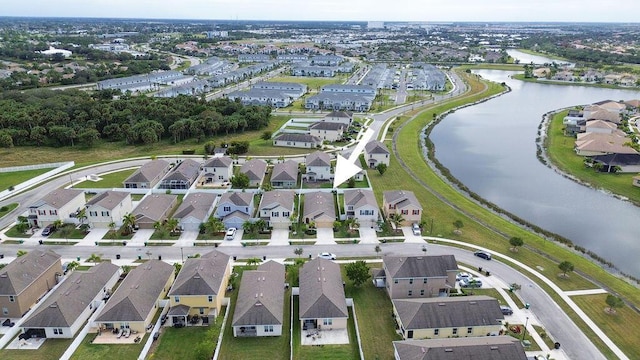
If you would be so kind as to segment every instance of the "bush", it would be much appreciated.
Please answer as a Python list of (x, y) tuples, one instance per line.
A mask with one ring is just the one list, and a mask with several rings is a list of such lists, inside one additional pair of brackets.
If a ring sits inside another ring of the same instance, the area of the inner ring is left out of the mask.
[(7, 206), (3, 206), (1, 207), (0, 208), (0, 212), (5, 212), (9, 209), (8, 208)]
[(191, 155), (195, 154), (195, 149), (187, 149), (182, 151), (182, 153), (185, 155)]

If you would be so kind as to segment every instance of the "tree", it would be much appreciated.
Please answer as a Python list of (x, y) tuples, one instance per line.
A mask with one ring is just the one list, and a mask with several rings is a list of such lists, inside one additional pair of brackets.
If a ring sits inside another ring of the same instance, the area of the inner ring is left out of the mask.
[(376, 253), (377, 257), (381, 251), (382, 253), (382, 250), (380, 246), (378, 245), (376, 245), (374, 249)]
[(168, 218), (164, 225), (167, 230), (168, 231), (172, 234), (173, 234), (177, 231), (179, 226), (179, 222), (178, 219), (174, 218)]
[(248, 177), (249, 176), (244, 173), (238, 173), (238, 174), (232, 177), (231, 180), (232, 186), (235, 188), (245, 189), (249, 187), (250, 181)]
[(517, 237), (511, 237), (509, 241), (510, 245), (512, 246), (511, 250), (515, 252), (517, 252), (519, 247), (523, 246), (524, 242), (521, 238)]
[(376, 166), (376, 169), (382, 177), (387, 170), (387, 165), (383, 163), (381, 163)]
[(88, 263), (89, 262), (97, 263), (102, 261), (101, 257), (98, 255), (94, 253), (92, 253), (87, 259)]
[(132, 213), (128, 213), (123, 216), (123, 226), (126, 230), (128, 235), (132, 232), (136, 225), (136, 220), (135, 215), (131, 214)]
[(623, 299), (614, 295), (610, 294), (608, 294), (606, 299), (606, 303), (608, 306), (607, 313), (611, 314), (615, 314), (616, 312), (615, 308), (621, 308), (625, 305)]
[(62, 220), (58, 219), (59, 220), (55, 220), (52, 224), (53, 228), (56, 229), (56, 230), (61, 228), (64, 224)]
[(123, 274), (128, 274), (131, 270), (132, 269), (131, 265), (122, 265), (121, 267)]
[(264, 131), (261, 136), (262, 139), (265, 140), (270, 140), (272, 136), (272, 132), (270, 131)]
[(457, 228), (455, 229), (459, 230), (464, 227), (464, 223), (460, 220), (457, 220), (453, 222), (453, 225)]
[(351, 177), (351, 179), (350, 177), (347, 183), (348, 188), (355, 188), (356, 184), (356, 182), (355, 177)]
[(390, 215), (390, 220), (394, 225), (397, 232), (400, 228), (400, 227), (405, 220), (401, 213), (394, 213)]
[(78, 220), (79, 220), (81, 225), (85, 223), (84, 222), (87, 218), (86, 212), (86, 208), (82, 208), (79, 212), (77, 216)]
[(24, 250), (18, 250), (16, 254), (18, 258), (19, 257), (20, 257), (27, 254), (28, 252)]
[(303, 248), (299, 247), (294, 249), (294, 254), (295, 254), (299, 257), (301, 256), (303, 252)]
[(210, 235), (213, 235), (221, 232), (224, 231), (225, 227), (224, 223), (219, 219), (218, 218), (210, 217), (205, 224), (205, 228)]
[(358, 287), (367, 281), (370, 277), (369, 268), (365, 262), (361, 260), (355, 262), (347, 264), (345, 268), (347, 277), (352, 281), (354, 286)]
[(179, 273), (182, 268), (182, 264), (177, 262), (175, 263), (174, 264), (174, 268), (175, 276), (178, 276)]
[(574, 270), (574, 266), (571, 262), (567, 261), (562, 261), (558, 266), (561, 271), (563, 271), (562, 277), (568, 277), (567, 273), (570, 272), (572, 272)]
[(255, 225), (255, 223), (253, 223), (248, 220), (244, 222), (242, 226), (243, 229), (245, 234), (253, 234), (255, 233), (257, 228)]
[(71, 227), (67, 226), (61, 226), (58, 231), (61, 237), (68, 241), (68, 238), (72, 231)]
[(247, 266), (254, 266), (258, 265), (261, 261), (261, 259), (256, 257), (252, 258), (248, 258), (246, 262)]

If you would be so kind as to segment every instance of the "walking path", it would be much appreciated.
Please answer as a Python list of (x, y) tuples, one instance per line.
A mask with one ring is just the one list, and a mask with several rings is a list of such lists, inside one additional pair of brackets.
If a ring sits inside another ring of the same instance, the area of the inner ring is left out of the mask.
[(604, 289), (587, 289), (589, 290), (584, 290), (564, 291), (565, 295), (570, 296), (588, 295), (607, 294), (608, 292)]

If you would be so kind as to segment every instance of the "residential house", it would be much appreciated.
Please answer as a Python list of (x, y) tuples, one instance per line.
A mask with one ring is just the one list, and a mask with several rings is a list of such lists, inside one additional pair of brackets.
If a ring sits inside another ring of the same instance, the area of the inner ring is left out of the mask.
[(311, 135), (307, 134), (293, 133), (281, 133), (273, 139), (273, 146), (291, 147), (304, 148), (316, 148), (322, 146), (322, 139), (316, 136)]
[(320, 66), (336, 66), (340, 64), (345, 60), (343, 57), (335, 55), (318, 55), (311, 57), (310, 60), (313, 65)]
[(153, 188), (167, 173), (171, 167), (170, 163), (164, 160), (156, 159), (144, 164), (123, 182), (125, 188), (143, 188), (141, 189)]
[(95, 319), (95, 323), (99, 325), (100, 329), (107, 331), (114, 329), (128, 329), (141, 333), (145, 333), (147, 327), (151, 325), (154, 316), (160, 308), (160, 301), (164, 299), (171, 286), (175, 277), (175, 267), (160, 260), (149, 260), (131, 270), (109, 299)]
[(382, 163), (389, 166), (390, 162), (390, 154), (389, 150), (385, 144), (377, 140), (372, 140), (366, 144), (364, 151), (364, 157), (367, 164), (370, 168), (374, 168)]
[(233, 159), (226, 156), (220, 157), (215, 157), (206, 162), (203, 167), (204, 169), (204, 173), (203, 177), (204, 183), (212, 183), (229, 182), (233, 176)]
[(58, 278), (62, 273), (61, 256), (50, 250), (45, 251), (41, 250), (31, 250), (28, 253), (17, 258), (0, 270), (0, 308), (2, 311), (1, 316), (7, 318), (20, 318), (42, 297), (57, 284)]
[(390, 298), (392, 299), (437, 297), (446, 296), (451, 289), (455, 288), (458, 267), (454, 255), (441, 255), (439, 256), (385, 256), (383, 259), (383, 273), (381, 275)]
[(333, 111), (323, 117), (322, 121), (332, 122), (337, 123), (341, 123), (345, 125), (345, 127), (346, 127), (350, 126), (352, 121), (353, 121), (353, 114), (349, 112), (343, 111)]
[(249, 179), (249, 187), (260, 187), (267, 171), (267, 163), (263, 160), (257, 159), (253, 159), (246, 162), (242, 165), (240, 169), (240, 173), (246, 174)]
[(337, 110), (350, 111), (365, 112), (369, 110), (373, 104), (373, 100), (375, 99), (375, 95), (363, 94), (364, 93), (330, 92), (321, 92), (319, 94), (307, 97), (305, 103), (305, 108), (311, 110), (328, 110), (339, 111)]
[(243, 105), (251, 105), (270, 106), (276, 108), (281, 108), (289, 106), (295, 99), (287, 93), (281, 90), (277, 90), (258, 88), (254, 88), (247, 90), (230, 92), (227, 96), (231, 101), (239, 100)]
[(468, 296), (464, 297), (427, 298), (419, 299), (392, 299), (394, 317), (404, 339), (444, 338), (455, 337), (475, 337), (491, 335), (497, 336), (501, 329), (504, 318), (497, 299), (486, 296)]
[(215, 217), (221, 219), (227, 228), (242, 228), (242, 225), (253, 216), (254, 210), (254, 201), (253, 194), (248, 192), (228, 192), (223, 193), (218, 203), (217, 209), (215, 213)]
[(373, 191), (369, 189), (349, 189), (344, 191), (344, 208), (346, 213), (346, 217), (350, 219), (357, 219), (360, 226), (367, 226), (372, 227), (376, 226), (379, 218), (379, 208)]
[(177, 164), (162, 180), (159, 187), (161, 189), (189, 189), (194, 184), (200, 173), (200, 162), (190, 159), (185, 159)]
[(593, 132), (594, 133), (610, 134), (614, 133), (617, 129), (617, 125), (613, 123), (601, 120), (588, 120), (585, 124), (585, 132), (589, 133)]
[(88, 201), (85, 206), (85, 214), (87, 217), (87, 221), (92, 227), (103, 228), (108, 228), (111, 223), (115, 223), (116, 227), (121, 227), (123, 223), (123, 219), (124, 215), (131, 212), (133, 207), (130, 193), (117, 191), (106, 191), (95, 196)]
[(603, 101), (597, 102), (592, 105), (594, 105), (613, 113), (620, 114), (624, 113), (626, 110), (626, 104), (623, 102), (618, 102), (611, 100), (605, 100)]
[(341, 140), (343, 137), (345, 129), (345, 125), (341, 123), (337, 123), (324, 121), (320, 121), (313, 124), (309, 126), (309, 130), (310, 134), (319, 138), (323, 140), (331, 142), (335, 142)]
[(615, 132), (611, 134), (591, 133), (579, 133), (575, 142), (575, 150), (578, 155), (583, 156), (592, 156), (612, 154), (633, 154), (638, 153), (633, 148), (625, 145), (626, 143), (630, 141), (622, 132)]
[(617, 108), (610, 109), (597, 105), (588, 105), (583, 110), (583, 117), (587, 120), (603, 120), (611, 122), (618, 125), (621, 121), (620, 113), (615, 109)]
[(269, 226), (275, 229), (288, 229), (291, 224), (291, 217), (294, 211), (294, 203), (295, 194), (293, 191), (281, 190), (276, 190), (263, 193), (259, 206), (259, 217), (267, 222)]
[(327, 153), (321, 151), (317, 151), (308, 155), (305, 160), (306, 170), (305, 179), (310, 182), (323, 181), (328, 181), (333, 179), (334, 175), (331, 170), (332, 170), (331, 161), (331, 156)]
[(41, 338), (73, 338), (82, 327), (91, 315), (100, 305), (108, 293), (115, 285), (119, 279), (120, 267), (109, 262), (102, 262), (86, 271), (75, 271), (53, 292), (48, 297), (21, 325), (22, 332)]
[(412, 191), (401, 190), (392, 190), (383, 192), (383, 210), (386, 217), (390, 217), (393, 213), (400, 213), (404, 220), (401, 225), (406, 226), (413, 223), (418, 223), (421, 221), (422, 211), (422, 207)]
[(312, 192), (304, 194), (304, 203), (303, 216), (305, 224), (315, 224), (315, 227), (320, 228), (332, 228), (333, 224), (336, 220), (334, 194), (330, 192), (315, 191), (317, 192)]
[(198, 258), (188, 258), (185, 262), (168, 294), (170, 308), (167, 314), (169, 319), (168, 327), (177, 324), (189, 325), (193, 319), (198, 319), (192, 322), (198, 324), (201, 320), (203, 325), (208, 325), (216, 319), (221, 309), (226, 289), (231, 272), (231, 260), (230, 256), (218, 251), (214, 250)]
[(519, 339), (509, 336), (492, 336), (488, 337), (447, 338), (416, 340), (393, 341), (395, 360), (453, 360), (466, 359), (489, 360), (525, 360), (530, 359), (526, 354), (524, 349)]
[(304, 95), (307, 91), (307, 85), (305, 84), (285, 82), (259, 82), (252, 86), (253, 89), (274, 90), (282, 91), (282, 92), (295, 99), (299, 98)]
[(636, 173), (640, 172), (640, 154), (635, 153), (633, 154), (623, 154), (618, 153), (614, 154), (601, 155), (593, 156), (592, 158), (595, 163), (599, 163), (603, 165), (602, 172)]
[(263, 62), (267, 62), (271, 61), (271, 57), (270, 55), (262, 54), (241, 54), (239, 55), (238, 56), (238, 62), (241, 63), (246, 63)]
[(306, 63), (297, 63), (291, 67), (291, 75), (294, 76), (322, 77), (334, 77), (337, 71), (337, 67), (333, 66), (317, 66), (309, 65)]
[(213, 211), (217, 197), (217, 194), (206, 192), (191, 192), (185, 197), (173, 216), (173, 217), (179, 221), (180, 228), (185, 231), (199, 231), (200, 225), (207, 220)]
[(298, 163), (292, 160), (288, 160), (282, 163), (275, 164), (272, 170), (272, 173), (270, 181), (273, 188), (287, 188), (289, 189), (297, 187), (298, 171)]
[(86, 202), (83, 190), (73, 189), (56, 189), (48, 194), (38, 201), (33, 204), (29, 207), (28, 220), (31, 227), (44, 227), (60, 220), (66, 223), (73, 223), (77, 222), (75, 215), (84, 207)]
[(284, 316), (285, 266), (274, 261), (269, 261), (260, 265), (257, 270), (249, 270), (243, 272), (232, 323), (234, 337), (275, 336), (281, 336)]
[(160, 194), (152, 194), (143, 198), (133, 211), (132, 213), (135, 217), (136, 225), (142, 229), (153, 229), (156, 222), (162, 222), (168, 219), (169, 216), (177, 203), (178, 195)]
[(303, 330), (317, 329), (320, 330), (335, 330), (347, 328), (348, 312), (342, 279), (339, 265), (332, 261), (320, 258), (316, 258), (305, 263), (300, 270), (299, 277), (299, 318)]

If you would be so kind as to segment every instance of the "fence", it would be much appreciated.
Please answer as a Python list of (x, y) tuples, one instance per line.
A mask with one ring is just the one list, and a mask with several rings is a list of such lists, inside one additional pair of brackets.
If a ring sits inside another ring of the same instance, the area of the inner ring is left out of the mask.
[[(11, 196), (12, 195), (37, 184), (58, 174), (76, 165), (72, 160), (71, 162), (57, 163), (58, 164), (62, 164), (52, 170), (45, 173), (37, 176), (19, 184), (14, 186), (12, 190), (5, 190), (0, 192), (0, 201)], [(12, 170), (15, 171), (22, 171), (20, 170)], [(13, 167), (16, 168), (22, 168), (20, 167)], [(9, 169), (8, 167), (3, 169)], [(43, 165), (48, 165), (46, 164), (40, 164)]]
[(39, 164), (20, 166), (8, 167), (0, 168), (0, 173), (16, 172), (19, 171), (32, 170), (48, 168), (56, 168), (62, 166), (63, 166), (69, 162), (59, 162), (57, 163), (51, 163)]

